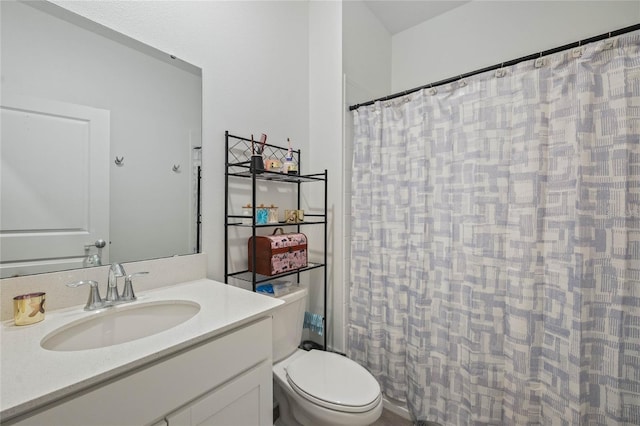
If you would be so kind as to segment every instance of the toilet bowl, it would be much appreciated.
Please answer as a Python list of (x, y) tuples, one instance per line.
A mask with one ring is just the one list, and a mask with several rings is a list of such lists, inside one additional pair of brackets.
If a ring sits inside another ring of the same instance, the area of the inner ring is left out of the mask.
[(285, 426), (368, 425), (374, 422), (380, 417), (382, 410), (382, 398), (379, 384), (367, 370), (355, 362), (343, 356), (329, 352), (316, 350), (306, 351), (298, 348), (302, 334), (302, 324), (307, 293), (306, 289), (300, 289), (281, 297), (286, 303), (275, 310), (273, 317), (273, 358), (274, 396), (279, 405), (280, 417), (278, 424)]

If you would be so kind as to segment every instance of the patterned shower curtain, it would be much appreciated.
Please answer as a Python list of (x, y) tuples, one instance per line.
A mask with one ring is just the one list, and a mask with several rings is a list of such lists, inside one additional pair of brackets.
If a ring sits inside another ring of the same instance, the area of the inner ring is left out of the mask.
[(405, 402), (416, 421), (435, 421), (445, 425), (640, 425), (640, 31), (473, 77), (353, 111), (355, 129), (352, 192), (351, 270), (348, 356), (368, 368), (378, 378), (386, 398)]

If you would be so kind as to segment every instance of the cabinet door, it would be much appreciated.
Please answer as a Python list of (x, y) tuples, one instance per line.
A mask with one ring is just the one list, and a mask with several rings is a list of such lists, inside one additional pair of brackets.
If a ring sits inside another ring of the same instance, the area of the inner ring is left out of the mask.
[(272, 425), (272, 374), (271, 363), (263, 362), (224, 385), (208, 393), (186, 407), (165, 417), (169, 426), (190, 426), (201, 425), (205, 426), (254, 425)]

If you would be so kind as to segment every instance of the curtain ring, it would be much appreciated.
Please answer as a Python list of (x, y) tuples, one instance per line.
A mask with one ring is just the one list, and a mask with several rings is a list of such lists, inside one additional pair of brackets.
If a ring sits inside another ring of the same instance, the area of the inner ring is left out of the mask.
[(582, 49), (579, 48), (581, 47), (578, 47), (574, 49), (572, 53), (573, 58), (578, 58), (582, 56)]

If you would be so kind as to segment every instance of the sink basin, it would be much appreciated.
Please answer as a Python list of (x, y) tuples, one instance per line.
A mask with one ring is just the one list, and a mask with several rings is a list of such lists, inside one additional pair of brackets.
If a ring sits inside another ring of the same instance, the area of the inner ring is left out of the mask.
[(201, 306), (196, 303), (188, 301), (177, 301), (173, 300), (132, 305), (121, 305), (96, 314), (88, 318), (76, 321), (59, 328), (43, 338), (40, 345), (45, 349), (55, 351), (76, 351), (106, 347), (120, 344), (156, 334), (176, 326), (190, 319), (199, 312)]

